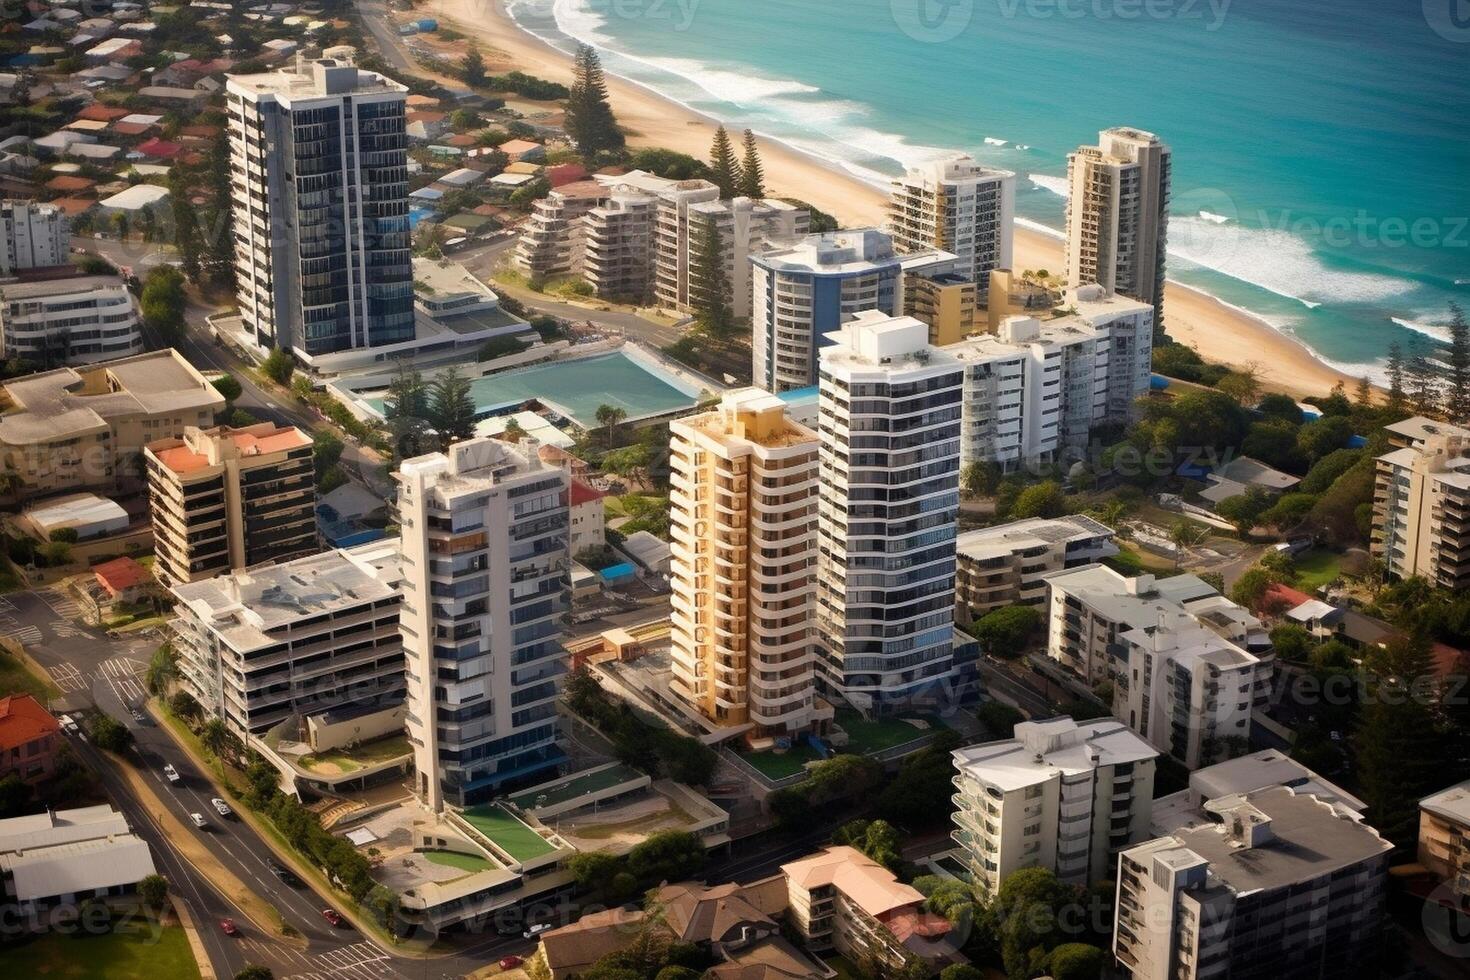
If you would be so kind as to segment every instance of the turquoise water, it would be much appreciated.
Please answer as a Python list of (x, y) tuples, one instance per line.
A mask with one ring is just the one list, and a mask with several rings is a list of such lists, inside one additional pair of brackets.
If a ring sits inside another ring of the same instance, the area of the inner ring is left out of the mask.
[(1169, 274), (1267, 318), (1332, 362), (1356, 372), (1373, 371), (1390, 342), (1428, 345), (1443, 337), (1449, 300), (1469, 301), (1470, 240), (1470, 23), (1458, 33), (1447, 13), (1453, 0), (1233, 0), (984, 0), (512, 0), (512, 12), (524, 27), (566, 47), (573, 36), (601, 47), (608, 68), (739, 128), (752, 127), (875, 181), (943, 150), (958, 149), (1018, 173), (1017, 208), (1024, 220), (1055, 230), (1061, 226), (1066, 153), (1111, 125), (1129, 125), (1155, 131), (1175, 150)]
[[(534, 398), (568, 414), (584, 430), (597, 427), (596, 412), (603, 403), (625, 409), (628, 421), (692, 409), (698, 404), (698, 392), (691, 394), (676, 386), (675, 379), (660, 374), (620, 352), (572, 360), (559, 361), (484, 377), (472, 383), (471, 393), (479, 413), (493, 413), (514, 408)], [(374, 411), (383, 412), (382, 397), (363, 399)]]

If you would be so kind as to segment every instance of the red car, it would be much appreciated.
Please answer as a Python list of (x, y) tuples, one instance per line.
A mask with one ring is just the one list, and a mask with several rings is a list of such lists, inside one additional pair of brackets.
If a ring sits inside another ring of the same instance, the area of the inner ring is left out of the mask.
[(222, 932), (228, 936), (238, 936), (240, 931), (231, 918), (222, 918), (219, 923)]
[(345, 925), (345, 920), (338, 912), (331, 908), (324, 908), (321, 912), (323, 918), (335, 927), (341, 927)]
[(498, 965), (503, 970), (508, 970), (513, 969), (522, 965), (523, 961), (521, 957), (513, 955), (509, 955), (499, 960)]

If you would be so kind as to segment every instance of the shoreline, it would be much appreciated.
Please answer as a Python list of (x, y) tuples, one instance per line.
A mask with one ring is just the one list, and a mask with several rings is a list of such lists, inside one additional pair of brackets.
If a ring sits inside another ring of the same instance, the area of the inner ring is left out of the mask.
[[(1297, 395), (1324, 395), (1339, 381), (1351, 387), (1355, 379), (1320, 360), (1306, 346), (1254, 316), (1190, 286), (1169, 279), (1165, 288), (1166, 326), (1171, 339), (1195, 348), (1204, 359), (1234, 367), (1254, 366), (1264, 389)], [(886, 198), (881, 190), (817, 158), (771, 138), (757, 137), (771, 195), (796, 198), (834, 215), (846, 227), (881, 225)], [(478, 43), (491, 72), (513, 67), (564, 84), (571, 79), (571, 57), (518, 25), (504, 8), (504, 0), (440, 0), (435, 15)], [(662, 96), (645, 85), (607, 72), (605, 79), (614, 112), (632, 147), (662, 147), (705, 159), (717, 120)], [(1013, 236), (1014, 269), (1059, 269), (1063, 264), (1062, 240), (1017, 224)]]

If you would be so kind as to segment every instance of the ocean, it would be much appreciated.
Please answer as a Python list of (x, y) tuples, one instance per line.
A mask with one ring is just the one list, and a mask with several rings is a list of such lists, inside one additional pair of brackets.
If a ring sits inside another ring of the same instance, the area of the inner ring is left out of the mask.
[(1352, 373), (1378, 376), (1390, 342), (1425, 349), (1444, 339), (1450, 301), (1470, 304), (1470, 23), (1458, 15), (1455, 0), (846, 0), (510, 0), (509, 11), (522, 27), (566, 49), (579, 39), (600, 49), (606, 69), (726, 123), (777, 138), (880, 185), (905, 166), (955, 149), (1017, 173), (1017, 220), (1055, 233), (1063, 225), (1065, 154), (1109, 126), (1126, 125), (1157, 132), (1174, 150), (1168, 273), (1293, 334), (1326, 362)]

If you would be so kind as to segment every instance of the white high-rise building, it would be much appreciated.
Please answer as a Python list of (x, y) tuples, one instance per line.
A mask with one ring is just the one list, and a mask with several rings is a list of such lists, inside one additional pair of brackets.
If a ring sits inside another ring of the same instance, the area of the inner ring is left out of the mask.
[(982, 298), (988, 290), (990, 271), (1011, 268), (1014, 213), (1014, 173), (982, 166), (964, 153), (909, 169), (904, 177), (894, 180), (888, 207), (888, 227), (898, 248), (907, 252), (940, 249), (954, 254), (958, 259), (956, 271), (975, 283)]
[(654, 295), (660, 306), (684, 312), (693, 312), (698, 292), (698, 257), (702, 240), (712, 227), (719, 236), (722, 249), (724, 273), (729, 285), (730, 313), (740, 321), (750, 316), (752, 290), (750, 257), (775, 240), (788, 239), (806, 232), (809, 220), (808, 212), (778, 200), (755, 200), (743, 197), (720, 201), (717, 189), (709, 184), (710, 191), (687, 192), (682, 189), (661, 193), (656, 226)]
[(1376, 962), (1380, 947), (1388, 854), (1394, 847), (1350, 807), (1285, 785), (1211, 799), (1203, 805), (1211, 819), (1125, 850), (1119, 857), (1113, 950), (1121, 973), (1136, 980), (1211, 980), (1264, 977), (1303, 980), (1360, 976), (1362, 967)]
[(756, 736), (795, 734), (832, 715), (832, 708), (816, 695), (814, 637), (812, 629), (817, 552), (818, 440), (815, 432), (789, 419), (781, 399), (755, 387), (727, 393), (717, 409), (671, 422), (671, 486), (673, 690), (716, 727), (749, 725)]
[(928, 327), (916, 319), (866, 311), (846, 323), (821, 350), (819, 391), (821, 451), (817, 621), (823, 647), (819, 670), (825, 685), (854, 703), (882, 710), (957, 682), (953, 629), (963, 368), (951, 355), (928, 344)]
[(1098, 145), (1080, 147), (1068, 156), (1069, 193), (1066, 217), (1066, 272), (1069, 289), (1092, 284), (1154, 306), (1156, 329), (1162, 329), (1162, 302), (1165, 273), (1171, 158), (1170, 149), (1152, 133), (1121, 127), (1100, 132)]
[(890, 236), (874, 228), (809, 235), (792, 244), (753, 255), (751, 310), (754, 384), (774, 393), (816, 385), (820, 346), (827, 334), (838, 329), (844, 320), (859, 312), (873, 309), (892, 316), (900, 313), (902, 269)]
[(488, 439), (473, 439), (452, 445), (448, 450), (403, 461), (398, 473), (398, 506), (403, 548), (401, 628), (407, 668), (408, 732), (415, 751), (418, 794), (431, 810), (482, 802), (511, 785), (547, 778), (561, 761), (555, 700), (568, 663), (560, 641), (561, 617), (568, 607), (568, 503), (565, 471), (541, 461), (535, 449)]
[(69, 260), (69, 224), (63, 211), (55, 205), (28, 201), (8, 200), (0, 203), (0, 264), (0, 275), (9, 275), (18, 270), (65, 265)]
[(226, 88), (232, 156), (238, 299), (244, 326), (260, 346), (289, 348), (306, 360), (333, 352), (412, 341), (415, 335), (404, 113), (407, 88), (381, 75), (358, 68), (345, 58), (302, 59), (290, 70), (229, 77)]
[(48, 368), (95, 363), (142, 353), (144, 345), (136, 302), (119, 276), (81, 276), (0, 284), (0, 356), (19, 359)]
[(1066, 716), (1016, 724), (1013, 737), (953, 751), (957, 787), (954, 839), (965, 851), (976, 885), (993, 897), (1006, 877), (1019, 868), (1040, 867), (1054, 871), (1063, 882), (1085, 885), (1112, 877), (1118, 852), (1148, 837), (1157, 750), (1115, 718), (1078, 723)]

